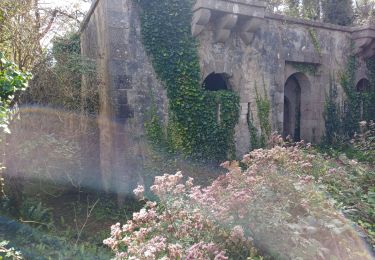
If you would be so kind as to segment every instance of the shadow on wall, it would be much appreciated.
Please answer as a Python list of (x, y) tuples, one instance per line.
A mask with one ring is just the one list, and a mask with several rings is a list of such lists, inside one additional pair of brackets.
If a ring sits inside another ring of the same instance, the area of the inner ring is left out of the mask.
[(213, 72), (206, 77), (202, 85), (202, 87), (206, 90), (211, 91), (230, 90), (232, 89), (230, 85), (229, 80), (230, 76), (228, 74), (224, 73), (217, 73)]
[(313, 118), (311, 94), (311, 84), (307, 76), (300, 72), (296, 72), (287, 78), (284, 88), (284, 110), (283, 133), (284, 138), (288, 136), (292, 137), (294, 141), (304, 140), (310, 142), (314, 142), (314, 130), (316, 127), (317, 122)]

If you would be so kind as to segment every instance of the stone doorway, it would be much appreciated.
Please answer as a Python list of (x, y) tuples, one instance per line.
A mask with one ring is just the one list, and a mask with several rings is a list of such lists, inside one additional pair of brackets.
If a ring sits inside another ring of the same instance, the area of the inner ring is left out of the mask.
[(356, 87), (356, 91), (361, 94), (360, 107), (360, 119), (361, 121), (365, 119), (364, 117), (365, 111), (365, 107), (364, 96), (365, 94), (370, 92), (371, 90), (369, 79), (363, 78), (357, 83)]
[(301, 88), (298, 81), (295, 76), (291, 75), (288, 79), (285, 84), (284, 91), (284, 121), (283, 125), (284, 125), (283, 137), (285, 138), (289, 136), (295, 141), (300, 141), (300, 137), (301, 135), (300, 131), (301, 115)]
[(310, 82), (307, 77), (307, 76), (300, 72), (297, 72), (288, 77), (285, 83), (284, 88), (284, 106), (283, 137), (285, 138), (289, 136), (295, 141), (299, 141), (303, 140), (307, 141), (311, 141), (313, 135), (312, 131), (316, 126), (311, 125), (314, 123), (313, 116), (311, 110), (311, 93)]

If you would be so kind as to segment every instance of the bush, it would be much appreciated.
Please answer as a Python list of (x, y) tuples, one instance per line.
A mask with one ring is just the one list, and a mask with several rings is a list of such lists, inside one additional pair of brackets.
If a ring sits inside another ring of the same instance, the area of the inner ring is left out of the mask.
[[(282, 137), (273, 137), (272, 142), (280, 144), (268, 150), (258, 149), (245, 156), (242, 162), (246, 167), (245, 171), (239, 167), (239, 162), (227, 162), (221, 165), (230, 171), (216, 180), (209, 186), (205, 188), (193, 185), (193, 179), (184, 180), (181, 173), (156, 177), (155, 182), (151, 189), (160, 199), (159, 203), (148, 202), (146, 207), (136, 214), (123, 227), (119, 224), (112, 226), (111, 237), (104, 241), (116, 254), (117, 259), (204, 259), (208, 258), (223, 259), (256, 259), (260, 255), (280, 259), (328, 259), (332, 258), (343, 259), (370, 259), (370, 256), (350, 224), (317, 187), (314, 181), (319, 182), (322, 175), (329, 174), (332, 169), (321, 161), (321, 157), (306, 152), (301, 143), (296, 146), (283, 147)], [(142, 196), (144, 188), (139, 186), (135, 191), (138, 196)], [(254, 248), (259, 249), (259, 254)]]
[(375, 125), (374, 121), (367, 122), (363, 121), (359, 123), (360, 125), (360, 134), (355, 134), (354, 138), (352, 141), (354, 147), (358, 150), (363, 152), (368, 159), (369, 157), (369, 161), (373, 160), (375, 157)]

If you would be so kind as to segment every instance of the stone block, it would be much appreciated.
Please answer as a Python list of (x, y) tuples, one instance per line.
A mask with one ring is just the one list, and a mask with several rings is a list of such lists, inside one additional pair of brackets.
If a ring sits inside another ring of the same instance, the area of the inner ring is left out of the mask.
[(126, 43), (125, 34), (126, 34), (126, 30), (127, 29), (123, 28), (110, 27), (108, 33), (109, 38), (109, 42), (113, 44), (117, 44)]
[(130, 27), (129, 22), (127, 18), (128, 18), (126, 13), (117, 11), (108, 11), (107, 15), (108, 17), (108, 25), (109, 27), (118, 28), (128, 28)]
[(116, 11), (123, 10), (124, 6), (123, 0), (109, 0), (111, 1), (107, 1), (107, 6), (108, 10), (112, 11)]
[(127, 95), (127, 90), (121, 89), (120, 89), (116, 92), (118, 99), (118, 104), (128, 104)]
[(117, 122), (121, 123), (125, 123), (127, 119), (132, 118), (134, 118), (134, 109), (132, 108), (127, 104), (119, 104), (116, 108), (116, 118), (115, 118)]
[(128, 49), (128, 45), (126, 44), (111, 44), (110, 49), (110, 58), (117, 59), (126, 59), (129, 55)]
[(124, 74), (122, 75), (112, 75), (111, 78), (110, 83), (111, 81), (111, 88), (113, 89), (124, 90), (133, 88), (132, 84), (132, 80), (131, 77)]

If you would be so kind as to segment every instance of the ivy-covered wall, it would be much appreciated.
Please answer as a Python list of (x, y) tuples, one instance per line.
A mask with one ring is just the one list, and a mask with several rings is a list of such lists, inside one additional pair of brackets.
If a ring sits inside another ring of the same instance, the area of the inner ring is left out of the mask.
[[(140, 0), (143, 42), (150, 57), (154, 68), (158, 76), (166, 86), (169, 103), (169, 118), (167, 135), (168, 145), (177, 152), (199, 159), (214, 159), (223, 160), (234, 156), (235, 152), (234, 141), (234, 128), (238, 120), (239, 108), (239, 97), (235, 92), (227, 90), (219, 91), (205, 91), (201, 85), (201, 77), (197, 47), (197, 41), (191, 36), (192, 7), (193, 1), (167, 0), (156, 1), (146, 0)], [(220, 103), (220, 112), (217, 111)], [(218, 121), (218, 112), (221, 116)]]
[[(193, 5), (195, 0), (94, 0), (93, 8), (81, 29), (82, 53), (97, 60), (97, 79), (84, 79), (85, 83), (99, 88), (100, 99), (99, 118), (100, 166), (106, 189), (123, 189), (130, 182), (141, 182), (141, 176), (134, 176), (139, 172), (148, 149), (147, 141), (159, 146), (164, 146), (166, 150), (193, 158), (208, 160), (223, 160), (234, 156), (241, 157), (250, 149), (264, 143), (267, 136), (273, 131), (283, 132), (284, 108), (284, 89), (287, 79), (297, 73), (301, 87), (301, 127), (307, 132), (301, 137), (309, 141), (319, 141), (324, 134), (325, 123), (323, 113), (332, 75), (345, 69), (347, 57), (350, 52), (352, 28), (343, 27), (266, 14), (254, 31), (253, 38), (246, 42), (239, 32), (244, 22), (253, 14), (251, 5), (244, 9), (229, 8), (226, 12), (212, 11), (212, 16), (202, 30), (192, 36)], [(230, 90), (207, 91), (202, 88), (202, 83), (212, 72), (225, 74), (230, 84)], [(224, 5), (215, 5), (213, 1), (197, 1), (201, 4), (212, 3), (212, 8), (232, 6), (246, 1), (223, 1)], [(237, 22), (233, 18), (237, 14), (225, 15), (232, 10), (241, 13)], [(345, 94), (339, 85), (337, 93), (340, 100)], [(219, 29), (219, 36), (228, 35), (225, 41), (217, 42)], [(229, 31), (224, 22), (233, 22)]]

